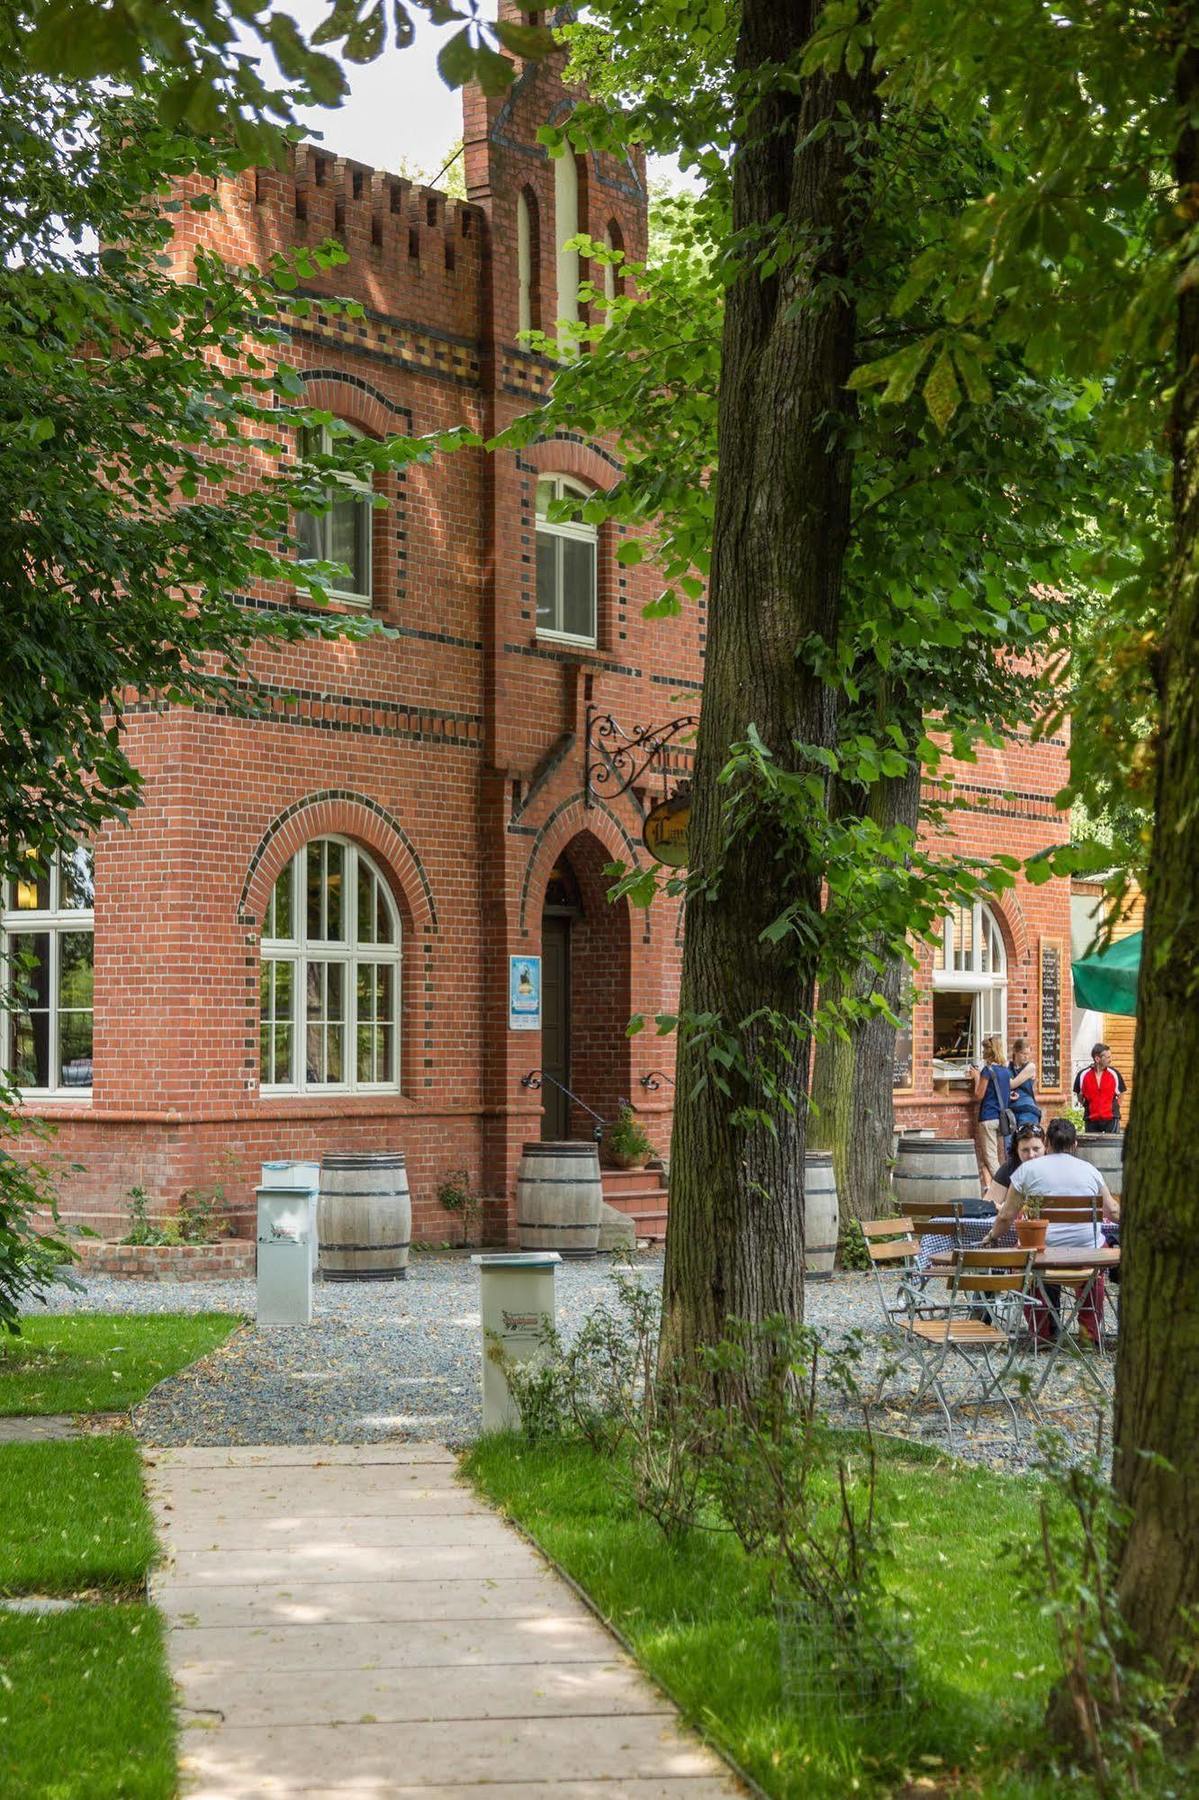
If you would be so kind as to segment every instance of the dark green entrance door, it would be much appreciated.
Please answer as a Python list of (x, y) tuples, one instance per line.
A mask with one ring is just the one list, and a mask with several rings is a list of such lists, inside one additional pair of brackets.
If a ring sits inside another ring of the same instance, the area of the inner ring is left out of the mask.
[(570, 1087), (570, 917), (546, 913), (542, 921), (542, 1069), (547, 1078), (542, 1088), (543, 1114), (541, 1137), (546, 1140), (563, 1140), (569, 1137), (569, 1102), (558, 1086)]

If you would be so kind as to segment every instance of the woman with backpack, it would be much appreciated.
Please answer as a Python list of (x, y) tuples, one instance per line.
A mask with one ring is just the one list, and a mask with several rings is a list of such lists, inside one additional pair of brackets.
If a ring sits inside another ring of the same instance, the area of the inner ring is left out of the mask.
[(974, 1096), (979, 1102), (975, 1139), (984, 1193), (989, 1186), (1003, 1159), (1000, 1147), (1000, 1116), (1011, 1109), (1012, 1073), (1004, 1059), (1001, 1041), (998, 1037), (989, 1036), (983, 1040), (983, 1068), (969, 1067), (975, 1077)]

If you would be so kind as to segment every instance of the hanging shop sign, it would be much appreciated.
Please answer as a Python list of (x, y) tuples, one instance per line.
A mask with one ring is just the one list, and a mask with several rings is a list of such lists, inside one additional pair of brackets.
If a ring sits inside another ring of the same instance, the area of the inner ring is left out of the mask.
[(534, 955), (510, 955), (509, 994), (509, 1027), (513, 1030), (541, 1030), (541, 957)]
[(689, 792), (683, 791), (653, 807), (644, 820), (643, 829), (643, 842), (647, 850), (657, 861), (673, 868), (686, 868), (688, 861), (688, 835), (691, 805)]

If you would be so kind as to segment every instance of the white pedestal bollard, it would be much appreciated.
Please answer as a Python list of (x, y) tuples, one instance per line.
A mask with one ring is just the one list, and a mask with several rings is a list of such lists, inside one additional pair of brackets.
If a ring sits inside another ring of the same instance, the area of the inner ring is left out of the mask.
[(257, 1194), (257, 1324), (287, 1327), (312, 1323), (312, 1251), (310, 1233), (310, 1196), (306, 1187), (258, 1187)]
[(319, 1249), (317, 1223), (317, 1207), (320, 1179), (320, 1162), (276, 1160), (261, 1164), (261, 1184), (263, 1189), (307, 1189), (311, 1194), (309, 1233), (311, 1245), (311, 1262), (314, 1276), (317, 1270)]
[(485, 1253), (471, 1257), (480, 1270), (480, 1303), (482, 1330), (482, 1427), (485, 1432), (518, 1427), (519, 1413), (501, 1368), (488, 1356), (490, 1345), (497, 1340), (510, 1361), (527, 1361), (537, 1352), (543, 1321), (555, 1319), (555, 1270), (561, 1259), (557, 1252)]

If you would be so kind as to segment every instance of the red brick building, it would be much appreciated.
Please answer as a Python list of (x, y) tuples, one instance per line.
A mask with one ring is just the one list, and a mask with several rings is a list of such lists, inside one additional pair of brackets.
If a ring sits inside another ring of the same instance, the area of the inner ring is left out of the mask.
[[(671, 1039), (624, 1034), (630, 1013), (671, 1010), (677, 994), (682, 922), (677, 901), (642, 912), (605, 903), (606, 863), (640, 861), (644, 794), (589, 796), (584, 778), (588, 707), (631, 729), (692, 711), (701, 683), (705, 612), (649, 623), (640, 610), (656, 590), (652, 571), (616, 563), (620, 529), (538, 520), (549, 499), (611, 486), (619, 465), (605, 445), (559, 436), (517, 453), (464, 452), (377, 479), (389, 507), (373, 510), (348, 488), (321, 522), (300, 528), (301, 547), (351, 567), (344, 606), (368, 610), (388, 628), (385, 637), (262, 651), (257, 666), (273, 697), (267, 719), (145, 707), (128, 722), (146, 799), (128, 827), (107, 829), (96, 849), (93, 897), (83, 864), (6, 897), (5, 930), (37, 937), (44, 1005), (9, 1028), (5, 1051), (37, 1112), (59, 1126), (58, 1152), (85, 1165), (65, 1187), (67, 1209), (120, 1228), (131, 1187), (143, 1187), (156, 1211), (215, 1181), (246, 1204), (262, 1159), (354, 1148), (401, 1148), (408, 1154), (417, 1239), (446, 1236), (435, 1186), (456, 1169), (493, 1200), (489, 1228), (504, 1229), (522, 1141), (591, 1129), (550, 1083), (534, 1093), (521, 1078), (543, 1068), (603, 1118), (629, 1097), (662, 1150), (669, 1136)], [(555, 67), (526, 66), (505, 99), (465, 96), (465, 203), (304, 146), (288, 174), (262, 170), (222, 187), (219, 212), (188, 224), (235, 260), (337, 235), (351, 261), (310, 288), (360, 299), (362, 319), (317, 310), (296, 325), (292, 355), (313, 402), (365, 434), (423, 433), (464, 423), (490, 437), (544, 394), (554, 366), (518, 343), (518, 331), (562, 316), (583, 270), (559, 244), (577, 229), (643, 257), (646, 233), (645, 171), (638, 157), (547, 157), (535, 134), (572, 104)], [(1069, 1008), (1069, 888), (1058, 882), (1019, 894), (971, 930), (986, 945), (919, 1002), (897, 1072), (903, 1118), (962, 1131), (961, 1089), (931, 1083), (933, 1050), (978, 1037), (983, 1018), (1034, 1037), (1044, 1062)], [(972, 810), (958, 814), (957, 833), (972, 850), (1026, 852), (1061, 836), (1048, 799), (1062, 782), (1064, 748), (1019, 744), (957, 773)], [(283, 589), (247, 597), (257, 606), (294, 603)], [(542, 1029), (531, 1012), (541, 957)]]

